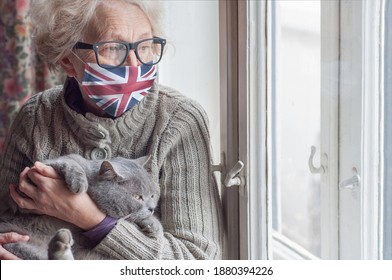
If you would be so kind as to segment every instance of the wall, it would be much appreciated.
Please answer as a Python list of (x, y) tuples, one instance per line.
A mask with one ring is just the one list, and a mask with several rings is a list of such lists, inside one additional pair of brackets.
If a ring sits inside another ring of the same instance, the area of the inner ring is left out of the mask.
[(170, 1), (164, 0), (163, 3), (165, 10), (165, 25), (166, 37), (168, 44), (163, 58), (159, 66), (159, 79), (160, 83), (170, 86), (178, 90), (187, 96), (199, 102), (206, 111), (208, 115), (210, 123), (210, 129), (214, 154), (214, 163), (218, 163), (219, 159), (220, 142), (219, 93), (219, 36), (218, 1)]

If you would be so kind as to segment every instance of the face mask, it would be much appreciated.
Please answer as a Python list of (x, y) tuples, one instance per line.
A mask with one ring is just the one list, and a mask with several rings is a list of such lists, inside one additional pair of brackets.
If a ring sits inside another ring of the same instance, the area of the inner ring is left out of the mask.
[(98, 64), (90, 63), (85, 63), (84, 75), (81, 83), (80, 84), (83, 94), (86, 94), (95, 104), (109, 115), (113, 117), (118, 117), (137, 104), (145, 97), (152, 86), (157, 75), (157, 70), (155, 65), (151, 66), (141, 65), (137, 67), (133, 66), (121, 66), (114, 68), (108, 69), (100, 67)]

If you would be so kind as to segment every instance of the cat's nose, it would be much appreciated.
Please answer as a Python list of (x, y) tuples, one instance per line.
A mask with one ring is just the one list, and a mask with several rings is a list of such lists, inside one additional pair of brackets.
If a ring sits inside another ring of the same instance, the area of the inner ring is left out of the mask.
[(148, 209), (151, 213), (152, 215), (154, 212), (154, 208), (148, 208)]

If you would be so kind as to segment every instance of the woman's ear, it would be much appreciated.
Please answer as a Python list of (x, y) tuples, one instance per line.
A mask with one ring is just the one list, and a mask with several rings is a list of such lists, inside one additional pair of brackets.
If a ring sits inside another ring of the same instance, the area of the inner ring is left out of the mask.
[(68, 56), (62, 59), (61, 59), (60, 63), (62, 67), (66, 73), (69, 77), (75, 77), (77, 76), (77, 72), (74, 65)]

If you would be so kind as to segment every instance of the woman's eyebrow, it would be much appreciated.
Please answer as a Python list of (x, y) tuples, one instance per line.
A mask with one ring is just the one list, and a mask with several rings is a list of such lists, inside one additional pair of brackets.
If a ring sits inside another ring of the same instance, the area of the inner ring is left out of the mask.
[[(136, 38), (133, 42), (129, 42), (129, 40), (124, 40), (124, 36), (123, 36), (120, 34), (118, 34), (114, 33), (109, 36), (99, 36), (100, 39), (98, 40), (103, 41), (113, 40), (118, 41), (127, 42), (131, 43), (136, 42), (140, 40), (150, 38), (153, 36), (151, 32), (150, 31), (146, 31), (136, 37)], [(104, 34), (107, 35), (107, 34), (108, 33)]]

